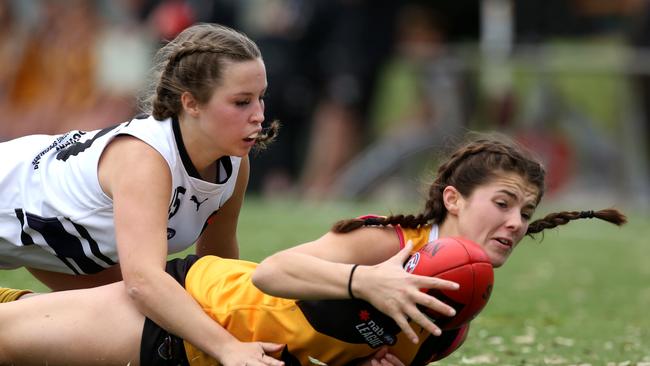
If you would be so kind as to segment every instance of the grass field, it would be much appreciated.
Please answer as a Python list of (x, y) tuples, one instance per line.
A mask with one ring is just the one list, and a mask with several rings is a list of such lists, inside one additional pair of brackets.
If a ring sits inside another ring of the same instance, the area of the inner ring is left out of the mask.
[[(627, 212), (631, 223), (621, 228), (595, 221), (585, 220), (546, 233), (542, 241), (525, 239), (506, 266), (496, 271), (495, 289), (487, 308), (473, 323), (469, 338), (460, 350), (437, 365), (565, 365), (650, 366), (650, 232), (649, 217)], [(326, 231), (335, 220), (367, 213), (404, 212), (399, 207), (382, 204), (300, 204), (290, 201), (261, 201), (249, 197), (242, 212), (239, 233), (242, 258), (256, 261), (280, 249), (315, 238)], [(0, 272), (0, 285), (45, 290), (22, 270)]]

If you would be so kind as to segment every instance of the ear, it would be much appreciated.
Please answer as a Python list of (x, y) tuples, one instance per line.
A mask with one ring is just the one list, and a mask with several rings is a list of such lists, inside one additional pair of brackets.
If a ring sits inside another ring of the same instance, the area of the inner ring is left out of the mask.
[(447, 186), (443, 191), (443, 202), (449, 214), (457, 215), (459, 211), (460, 203), (461, 205), (462, 196), (456, 188), (452, 186)]
[(199, 104), (194, 97), (190, 92), (185, 91), (181, 95), (180, 99), (184, 110), (187, 114), (194, 118), (199, 118)]

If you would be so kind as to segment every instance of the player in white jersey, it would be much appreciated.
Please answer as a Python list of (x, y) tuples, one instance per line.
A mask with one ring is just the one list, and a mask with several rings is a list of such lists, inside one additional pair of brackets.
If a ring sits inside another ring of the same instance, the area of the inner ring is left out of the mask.
[[(176, 281), (164, 271), (167, 255), (184, 249), (196, 243), (197, 255), (213, 254), (223, 257), (238, 257), (236, 225), (248, 181), (249, 167), (248, 154), (254, 145), (263, 146), (277, 132), (276, 122), (263, 134), (264, 106), (263, 96), (267, 87), (265, 67), (258, 47), (246, 36), (231, 29), (211, 24), (198, 24), (187, 29), (157, 52), (150, 92), (144, 99), (149, 117), (139, 118), (97, 131), (74, 131), (58, 136), (28, 136), (0, 144), (2, 159), (0, 166), (0, 268), (25, 267), (40, 280), (54, 290), (92, 287), (124, 279), (126, 293), (137, 309), (171, 333), (183, 337), (224, 365), (251, 364), (263, 354), (277, 350), (282, 346), (255, 342), (242, 343), (208, 317)], [(267, 357), (266, 365), (278, 365), (282, 363)]]
[(0, 144), (0, 152), (5, 158), (0, 170), (0, 192), (3, 198), (0, 204), (0, 232), (0, 268), (14, 268), (22, 266), (49, 271), (77, 274), (95, 274), (119, 262), (115, 237), (112, 200), (104, 192), (99, 184), (97, 165), (106, 146), (118, 136), (126, 135), (136, 137), (154, 148), (165, 160), (171, 173), (171, 186), (167, 230), (168, 253), (174, 253), (184, 250), (195, 242), (203, 230), (211, 214), (216, 212), (232, 196), (239, 170), (241, 157), (224, 156), (217, 161), (215, 182), (202, 180), (185, 149), (177, 118), (171, 118), (161, 121), (146, 117), (92, 132), (75, 131), (56, 136), (29, 136)]

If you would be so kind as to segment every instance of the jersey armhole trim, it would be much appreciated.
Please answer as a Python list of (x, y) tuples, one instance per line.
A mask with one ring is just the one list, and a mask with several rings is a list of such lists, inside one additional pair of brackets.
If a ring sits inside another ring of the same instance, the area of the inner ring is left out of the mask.
[(109, 145), (114, 142), (117, 137), (124, 136), (128, 136), (138, 140), (147, 145), (159, 154), (163, 159), (165, 161), (170, 172), (170, 174), (173, 174), (172, 164), (166, 156), (158, 149), (153, 145), (147, 141), (127, 131), (120, 131), (113, 135), (114, 136), (109, 137), (110, 141), (107, 141), (99, 155), (99, 157), (97, 160), (97, 164), (95, 178), (96, 176), (96, 182), (103, 196), (112, 204), (112, 198), (107, 195), (104, 191), (100, 183), (99, 178), (99, 165), (104, 154)]
[[(405, 242), (404, 233), (401, 227), (402, 226), (393, 226), (399, 241), (399, 248), (400, 250), (404, 248), (406, 243)], [(376, 218), (382, 217), (378, 215), (369, 214), (367, 215), (360, 216), (357, 218), (361, 219)]]

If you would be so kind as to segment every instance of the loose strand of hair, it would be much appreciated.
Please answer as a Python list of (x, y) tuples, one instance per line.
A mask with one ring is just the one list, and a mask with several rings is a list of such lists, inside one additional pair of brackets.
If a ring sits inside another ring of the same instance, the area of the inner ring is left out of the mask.
[(269, 126), (264, 129), (261, 134), (257, 136), (254, 147), (255, 153), (266, 149), (278, 136), (281, 124), (278, 120), (273, 120), (269, 125)]

